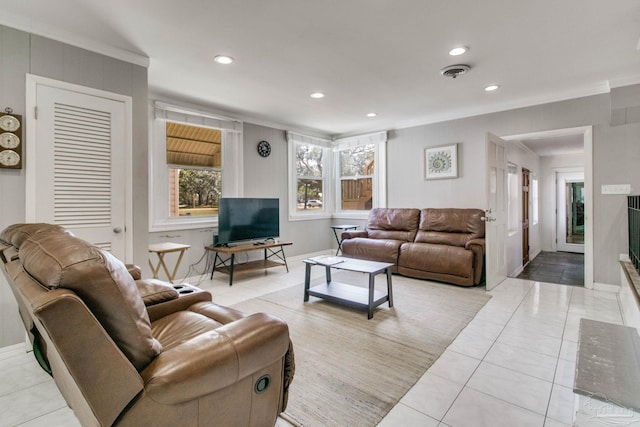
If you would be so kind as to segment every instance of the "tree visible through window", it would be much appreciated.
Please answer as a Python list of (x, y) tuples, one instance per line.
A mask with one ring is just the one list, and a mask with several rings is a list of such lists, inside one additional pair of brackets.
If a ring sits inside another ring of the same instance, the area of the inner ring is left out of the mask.
[(169, 167), (169, 192), (170, 216), (210, 216), (218, 214), (218, 204), (222, 193), (221, 142), (221, 130), (167, 121), (166, 125), (167, 139), (167, 163)]
[(324, 180), (324, 167), (323, 160), (324, 150), (322, 147), (309, 144), (301, 144), (297, 143), (295, 151), (296, 163), (296, 173), (297, 179), (296, 183), (297, 192), (296, 196), (297, 206), (297, 211), (314, 210), (324, 210), (323, 188)]

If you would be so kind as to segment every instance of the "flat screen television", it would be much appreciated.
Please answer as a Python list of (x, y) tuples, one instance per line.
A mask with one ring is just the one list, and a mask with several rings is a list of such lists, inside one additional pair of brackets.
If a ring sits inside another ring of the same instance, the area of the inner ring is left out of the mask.
[(279, 237), (279, 199), (275, 198), (221, 198), (219, 202), (219, 220), (217, 245), (226, 245), (236, 242), (274, 238)]

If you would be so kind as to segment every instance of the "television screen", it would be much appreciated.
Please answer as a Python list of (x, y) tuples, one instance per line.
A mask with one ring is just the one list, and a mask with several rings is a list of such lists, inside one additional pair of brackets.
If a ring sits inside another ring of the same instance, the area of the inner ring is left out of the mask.
[(279, 237), (279, 199), (275, 198), (221, 198), (219, 204), (219, 224), (217, 245), (224, 245), (235, 242)]

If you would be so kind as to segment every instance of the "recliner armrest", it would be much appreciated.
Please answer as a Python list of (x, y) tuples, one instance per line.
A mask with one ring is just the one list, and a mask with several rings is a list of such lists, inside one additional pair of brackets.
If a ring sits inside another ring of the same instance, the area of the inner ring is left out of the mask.
[(474, 284), (478, 285), (482, 281), (482, 277), (484, 268), (485, 239), (474, 239), (469, 241), (465, 245), (465, 249), (471, 250), (474, 254)]
[(289, 348), (288, 326), (284, 321), (264, 313), (256, 313), (220, 327), (214, 331), (204, 333), (162, 353), (147, 367), (141, 372), (145, 385), (145, 389), (151, 399), (162, 404), (179, 404), (224, 388), (231, 385), (263, 368), (271, 365), (283, 357)]
[(212, 296), (210, 292), (187, 284), (181, 284), (179, 285), (173, 285), (179, 296), (178, 298), (151, 305), (146, 307), (148, 315), (151, 322), (176, 312), (186, 310), (195, 304), (202, 302), (212, 302)]
[(179, 294), (172, 284), (155, 279), (140, 279), (135, 281), (137, 287), (141, 297), (143, 300), (146, 307), (160, 303), (178, 298)]
[(341, 234), (342, 240), (345, 240), (353, 238), (360, 237), (366, 238), (368, 237), (368, 233), (365, 229), (360, 231), (346, 231)]
[(474, 246), (480, 246), (481, 250), (482, 250), (482, 254), (484, 254), (485, 248), (485, 239), (474, 239), (469, 241), (465, 244), (465, 249), (471, 249), (473, 245)]
[(141, 269), (138, 265), (132, 264), (125, 264), (125, 266), (130, 274), (134, 280), (137, 280), (141, 279), (142, 275)]

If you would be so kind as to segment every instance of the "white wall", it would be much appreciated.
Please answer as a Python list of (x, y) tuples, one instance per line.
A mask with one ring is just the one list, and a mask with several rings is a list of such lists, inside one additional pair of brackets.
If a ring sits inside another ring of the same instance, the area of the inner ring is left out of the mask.
[[(636, 93), (639, 85), (618, 88), (610, 94), (597, 95), (484, 115), (392, 131), (388, 143), (388, 206), (393, 207), (486, 207), (486, 158), (485, 149), (487, 132), (505, 136), (584, 126), (593, 126), (594, 234), (594, 280), (599, 283), (620, 285), (617, 255), (628, 252), (625, 205), (623, 196), (605, 196), (598, 193), (602, 184), (632, 184), (632, 192), (640, 192), (640, 148), (640, 118), (627, 114), (627, 123), (610, 125), (612, 97), (623, 99), (627, 92)], [(424, 163), (423, 157), (424, 147), (460, 142), (459, 178), (426, 182), (423, 178)], [(640, 105), (640, 100), (635, 96), (636, 105)]]

